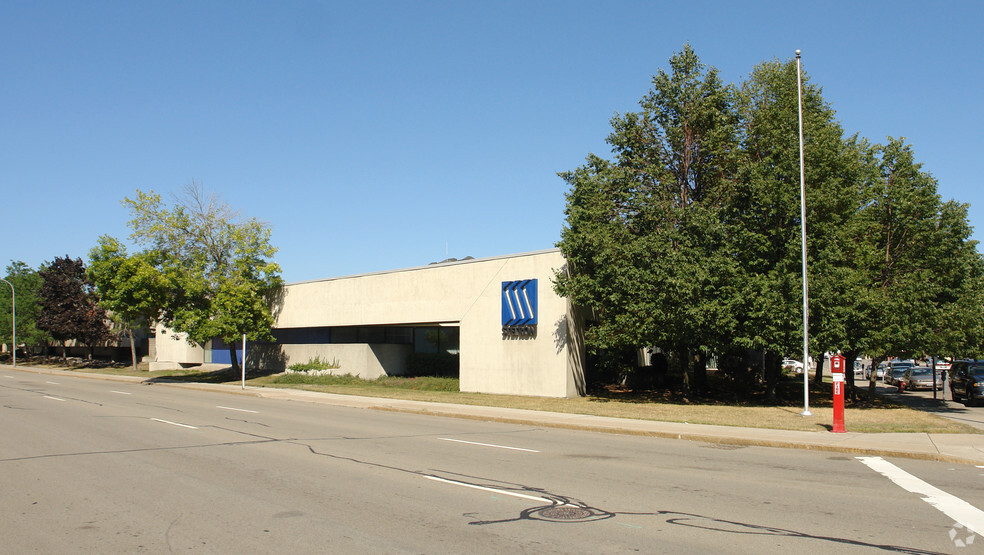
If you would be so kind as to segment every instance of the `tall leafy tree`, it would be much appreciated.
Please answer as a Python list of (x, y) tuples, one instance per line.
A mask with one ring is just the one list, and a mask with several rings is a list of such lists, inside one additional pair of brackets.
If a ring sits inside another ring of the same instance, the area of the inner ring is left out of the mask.
[(108, 310), (110, 315), (125, 327), (129, 340), (133, 369), (137, 370), (137, 360), (134, 336), (134, 328), (139, 325), (146, 326), (156, 321), (162, 311), (169, 288), (169, 283), (155, 265), (160, 256), (152, 251), (129, 255), (125, 246), (116, 239), (108, 236), (101, 236), (97, 247), (90, 250), (90, 262), (87, 272), (88, 277), (98, 291), (101, 306)]
[[(741, 325), (734, 338), (739, 345), (766, 352), (768, 394), (773, 397), (782, 355), (802, 351), (802, 256), (797, 71), (796, 62), (775, 60), (758, 65), (741, 86), (742, 160), (737, 173), (737, 193), (729, 207), (729, 221), (734, 252), (742, 267)], [(844, 229), (849, 227), (860, 203), (856, 181), (863, 168), (856, 139), (845, 139), (832, 109), (824, 100), (820, 89), (804, 75), (802, 92), (807, 213), (811, 352), (825, 351), (832, 337), (844, 334), (837, 309), (843, 281), (849, 277), (851, 261), (844, 255), (848, 244)]]
[(16, 299), (11, 295), (2, 293), (10, 293), (9, 289), (5, 284), (0, 286), (0, 337), (7, 338), (12, 337), (11, 321), (9, 316), (12, 312), (11, 302), (16, 302), (16, 321), (17, 343), (25, 345), (28, 353), (41, 348), (46, 345), (50, 337), (36, 326), (40, 312), (40, 307), (38, 294), (42, 283), (39, 273), (21, 261), (11, 261), (6, 270), (6, 280), (15, 286)]
[(39, 271), (42, 282), (39, 292), (41, 311), (38, 320), (38, 328), (48, 333), (53, 338), (61, 343), (63, 358), (67, 358), (66, 342), (74, 339), (90, 348), (90, 358), (94, 347), (110, 338), (110, 333), (107, 323), (108, 318), (104, 310), (98, 304), (94, 289), (87, 279), (84, 265), (81, 259), (67, 257), (58, 257)]
[(239, 369), (234, 346), (244, 334), (250, 340), (271, 340), (272, 314), (268, 298), (281, 286), (280, 267), (272, 260), (277, 249), (270, 244), (270, 228), (255, 219), (243, 219), (213, 194), (207, 194), (202, 186), (194, 182), (184, 188), (183, 195), (175, 198), (173, 206), (167, 206), (156, 193), (137, 191), (136, 198), (123, 200), (131, 213), (130, 226), (135, 240), (162, 255), (157, 266), (171, 287), (161, 313), (161, 321), (175, 330), (186, 333), (191, 340), (201, 345), (214, 338), (221, 338), (230, 348), (234, 369)]
[(661, 70), (652, 80), (652, 88), (640, 103), (641, 111), (614, 116), (608, 140), (615, 158), (611, 162), (592, 155), (578, 170), (561, 174), (571, 188), (567, 198), (567, 224), (558, 245), (569, 261), (568, 272), (557, 275), (556, 290), (593, 311), (596, 324), (588, 331), (587, 342), (597, 350), (650, 344), (675, 353), (688, 364), (695, 360), (696, 387), (702, 388), (706, 351), (721, 345), (732, 327), (728, 292), (734, 271), (734, 260), (725, 248), (726, 236), (720, 214), (731, 193), (729, 179), (735, 163), (736, 127), (732, 88), (723, 84), (714, 68), (707, 68), (688, 45), (669, 60), (670, 72)]
[(937, 282), (933, 311), (927, 323), (930, 341), (925, 347), (925, 354), (932, 356), (952, 356), (958, 353), (977, 358), (984, 356), (984, 313), (979, 308), (984, 305), (984, 261), (978, 249), (978, 242), (971, 239), (972, 231), (968, 217), (968, 205), (949, 200), (941, 205), (936, 233), (937, 239), (927, 247), (927, 256), (934, 261), (933, 280)]
[[(859, 314), (869, 330), (865, 347), (874, 364), (890, 356), (940, 354), (936, 351), (954, 349), (979, 349), (981, 326), (978, 305), (973, 308), (964, 306), (981, 300), (982, 264), (974, 242), (969, 239), (970, 228), (966, 220), (966, 208), (956, 203), (942, 203), (937, 192), (936, 180), (916, 162), (912, 148), (901, 139), (889, 138), (888, 144), (875, 148), (876, 178), (869, 184), (867, 201), (860, 212), (865, 223), (858, 241), (858, 263), (868, 276), (864, 311)], [(869, 388), (869, 399), (875, 395), (875, 376), (872, 372)]]

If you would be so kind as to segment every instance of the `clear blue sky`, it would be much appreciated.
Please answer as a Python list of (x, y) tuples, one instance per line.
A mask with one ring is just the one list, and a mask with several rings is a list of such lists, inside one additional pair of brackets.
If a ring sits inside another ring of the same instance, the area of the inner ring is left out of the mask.
[(982, 2), (582, 2), (570, 1), (462, 2), (35, 1), (10, 0), (0, 3), (0, 182), (2, 186), (0, 261), (21, 260), (34, 267), (63, 255), (85, 258), (102, 233), (126, 239), (128, 213), (119, 201), (140, 189), (170, 195), (195, 179), (245, 215), (270, 223), (284, 278), (290, 282), (422, 265), (449, 257), (484, 257), (553, 248), (562, 227), (566, 185), (555, 173), (576, 168), (589, 152), (609, 156), (605, 140), (613, 113), (636, 110), (654, 75), (687, 42), (728, 81), (739, 81), (761, 61), (790, 58), (801, 48), (805, 70), (823, 89), (846, 131), (881, 142), (888, 136), (904, 136), (913, 144), (917, 158), (939, 180), (941, 197), (969, 203), (976, 239), (984, 239), (984, 196), (979, 169), (984, 150)]

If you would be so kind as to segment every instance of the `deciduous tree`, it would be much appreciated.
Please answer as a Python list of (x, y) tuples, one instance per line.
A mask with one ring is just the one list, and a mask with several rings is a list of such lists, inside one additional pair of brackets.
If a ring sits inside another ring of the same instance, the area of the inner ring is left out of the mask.
[(161, 254), (158, 267), (171, 286), (161, 314), (161, 322), (178, 331), (187, 333), (190, 340), (202, 344), (218, 336), (230, 347), (233, 367), (239, 369), (234, 347), (245, 334), (249, 340), (271, 340), (273, 320), (269, 298), (281, 285), (278, 265), (272, 260), (277, 249), (270, 244), (270, 228), (255, 219), (243, 219), (213, 194), (207, 194), (201, 185), (194, 182), (184, 188), (182, 196), (175, 198), (172, 206), (167, 206), (156, 193), (137, 191), (135, 198), (123, 200), (131, 213), (130, 226), (135, 240)]
[[(26, 354), (44, 347), (50, 339), (49, 335), (37, 327), (38, 318), (40, 313), (40, 307), (38, 294), (42, 283), (39, 273), (21, 261), (11, 261), (6, 270), (6, 280), (13, 284), (16, 294), (16, 332), (18, 344), (24, 344), (26, 348)], [(12, 314), (11, 303), (15, 299), (10, 295), (0, 294), (0, 337), (7, 338), (12, 337), (11, 321), (8, 315)], [(1, 285), (0, 291), (8, 287)]]
[(41, 310), (38, 320), (38, 328), (48, 333), (53, 338), (61, 343), (63, 358), (67, 358), (66, 342), (73, 339), (89, 347), (91, 359), (93, 348), (111, 337), (106, 323), (108, 318), (104, 310), (99, 306), (92, 286), (87, 279), (84, 265), (81, 259), (73, 259), (66, 256), (62, 258), (58, 257), (39, 271), (42, 283), (39, 293)]
[(670, 59), (670, 72), (662, 71), (652, 78), (653, 88), (640, 102), (641, 112), (614, 116), (608, 141), (615, 157), (611, 162), (592, 155), (578, 170), (561, 174), (571, 187), (567, 200), (567, 222), (559, 246), (569, 262), (568, 272), (557, 275), (556, 290), (593, 311), (595, 318), (586, 338), (594, 350), (647, 345), (678, 353), (687, 377), (693, 360), (697, 389), (702, 388), (707, 351), (720, 346), (733, 325), (729, 293), (735, 264), (725, 247), (727, 238), (721, 219), (721, 211), (730, 194), (729, 179), (735, 163), (736, 125), (732, 89), (722, 83), (715, 69), (704, 66), (689, 45)]
[(100, 305), (109, 311), (110, 315), (124, 326), (128, 333), (133, 369), (137, 370), (137, 360), (133, 328), (138, 325), (146, 326), (155, 323), (164, 307), (169, 286), (167, 281), (154, 264), (161, 257), (153, 251), (129, 255), (125, 246), (116, 239), (108, 236), (101, 236), (97, 247), (90, 250), (90, 264), (87, 271), (88, 278), (98, 291)]

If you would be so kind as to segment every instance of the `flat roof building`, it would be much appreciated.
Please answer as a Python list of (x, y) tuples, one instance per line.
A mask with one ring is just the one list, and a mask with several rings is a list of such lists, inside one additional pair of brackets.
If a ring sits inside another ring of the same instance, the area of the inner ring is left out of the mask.
[[(338, 363), (337, 374), (352, 374), (369, 380), (384, 375), (418, 374), (420, 365), (439, 364), (442, 359), (456, 362), (461, 391), (555, 397), (571, 397), (585, 394), (583, 327), (572, 305), (553, 291), (554, 273), (566, 271), (565, 259), (558, 248), (521, 254), (447, 262), (412, 268), (286, 284), (281, 300), (274, 309), (276, 344), (248, 348), (248, 366), (279, 370), (317, 358)], [(169, 360), (158, 339), (157, 360)], [(209, 353), (206, 347), (202, 362), (209, 362)], [(211, 352), (221, 357), (219, 348)]]

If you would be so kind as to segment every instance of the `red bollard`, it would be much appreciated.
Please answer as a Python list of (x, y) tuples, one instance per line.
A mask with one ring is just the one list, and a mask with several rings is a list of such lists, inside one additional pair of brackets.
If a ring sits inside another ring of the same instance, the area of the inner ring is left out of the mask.
[(833, 383), (833, 426), (831, 431), (834, 433), (842, 433), (846, 432), (844, 421), (845, 373), (845, 358), (839, 354), (835, 354), (831, 359), (831, 368)]

